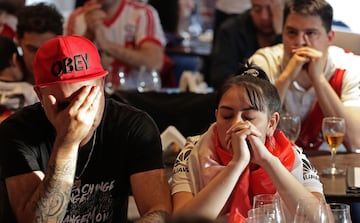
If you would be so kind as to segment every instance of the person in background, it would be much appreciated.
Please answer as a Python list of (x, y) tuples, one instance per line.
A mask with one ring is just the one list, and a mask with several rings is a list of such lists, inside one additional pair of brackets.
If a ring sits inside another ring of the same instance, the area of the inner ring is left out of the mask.
[(194, 214), (212, 219), (219, 218), (227, 218), (227, 222), (243, 222), (252, 204), (253, 196), (260, 194), (273, 194), (278, 193), (288, 209), (290, 216), (294, 216), (298, 200), (302, 198), (315, 199), (323, 199), (323, 189), (316, 171), (312, 166), (300, 148), (290, 142), (281, 131), (277, 129), (280, 117), (281, 103), (276, 88), (272, 85), (263, 71), (255, 66), (248, 64), (240, 69), (239, 74), (227, 80), (217, 92), (217, 107), (215, 111), (216, 121), (205, 133), (199, 136), (189, 137), (184, 147), (176, 159), (174, 166), (171, 187), (174, 215)]
[(84, 222), (127, 222), (128, 200), (130, 193), (134, 196), (141, 218), (138, 222), (162, 222), (171, 211), (169, 187), (162, 160), (162, 152), (160, 135), (155, 123), (146, 113), (128, 105), (104, 97), (105, 76), (109, 73), (102, 67), (97, 47), (86, 38), (78, 36), (58, 36), (47, 41), (38, 50), (34, 59), (35, 90), (41, 102), (22, 109), (4, 121), (0, 126), (0, 159), (1, 181), (5, 182), (8, 200), (12, 210), (6, 215), (14, 214), (18, 223), (40, 222), (70, 222), (74, 219), (80, 219)]
[(219, 28), (217, 36), (213, 45), (211, 60), (210, 79), (210, 83), (214, 88), (218, 88), (228, 78), (237, 71), (239, 64), (243, 63), (259, 48), (272, 45), (281, 42), (281, 31), (283, 19), (282, 18), (284, 3), (285, 0), (251, 0), (251, 8), (245, 12), (229, 19)]
[(125, 0), (119, 0), (115, 1), (109, 0), (88, 1), (83, 7), (79, 7), (71, 13), (66, 23), (65, 35), (82, 35), (94, 41), (103, 54), (107, 54), (113, 58), (112, 67), (110, 68), (111, 82), (116, 86), (119, 82), (118, 72), (122, 70), (128, 75), (133, 72), (138, 72), (140, 68), (144, 66), (148, 70), (154, 69), (159, 71), (163, 68), (165, 39), (158, 15), (155, 9), (147, 4), (138, 2), (134, 0), (129, 1)]
[(279, 93), (284, 110), (291, 115), (297, 115), (301, 117), (302, 121), (301, 133), (296, 143), (305, 149), (314, 150), (319, 149), (323, 141), (321, 134), (322, 118), (328, 116), (339, 116), (344, 118), (346, 123), (346, 130), (344, 144), (348, 152), (360, 148), (360, 139), (357, 135), (360, 131), (360, 57), (335, 46), (331, 46), (334, 36), (332, 29), (333, 10), (331, 5), (324, 0), (291, 0), (286, 5), (284, 11), (284, 21), (282, 37), (284, 43), (269, 47), (259, 49), (249, 60), (258, 65), (268, 74), (271, 81), (276, 87)]
[(34, 83), (33, 73), (33, 69), (32, 65), (34, 56), (38, 48), (46, 41), (56, 36), (63, 34), (63, 17), (54, 5), (43, 3), (37, 3), (37, 4), (25, 6), (18, 11), (17, 16), (18, 22), (16, 28), (16, 40), (17, 44), (22, 50), (21, 55), (24, 74), (24, 79), (28, 82), (32, 84)]
[[(174, 47), (183, 45), (190, 44), (190, 39), (200, 34), (201, 28), (198, 18), (194, 11), (195, 9), (195, 4), (194, 0), (171, 0), (167, 1), (159, 0), (149, 0), (149, 4), (153, 6), (157, 11), (159, 15), (160, 21), (164, 31), (166, 39), (166, 47)], [(174, 62), (174, 70), (176, 78), (176, 83), (178, 87), (179, 81), (181, 76), (184, 71), (191, 71), (195, 72), (199, 70), (201, 65), (201, 59), (197, 56), (174, 54), (168, 54), (169, 58)]]
[(16, 10), (15, 5), (12, 4), (12, 2), (0, 2), (0, 35), (8, 37), (12, 39), (13, 38), (15, 38), (15, 34), (16, 34), (14, 25), (16, 24), (16, 18), (15, 14)]
[(33, 89), (33, 86), (27, 82), (22, 81), (23, 79), (23, 73), (21, 69), (17, 47), (13, 39), (4, 36), (0, 36), (0, 98), (0, 105), (4, 106), (10, 112), (4, 113), (2, 117), (4, 118), (14, 112), (26, 106), (33, 104), (39, 101)]
[[(216, 0), (215, 3), (215, 17), (213, 26), (214, 36), (217, 34), (223, 22), (224, 22), (228, 19), (236, 16), (242, 13), (251, 8), (251, 1), (249, 0)], [(201, 0), (199, 1), (203, 1), (205, 0)]]

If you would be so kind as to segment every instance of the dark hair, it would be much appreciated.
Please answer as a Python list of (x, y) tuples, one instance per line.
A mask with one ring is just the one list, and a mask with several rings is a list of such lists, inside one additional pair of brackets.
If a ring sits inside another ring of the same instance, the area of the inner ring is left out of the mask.
[(63, 35), (63, 17), (53, 4), (38, 3), (33, 5), (26, 6), (19, 10), (17, 14), (18, 21), (17, 26), (17, 30), (16, 30), (18, 38), (23, 38), (25, 32), (45, 33), (46, 32), (54, 33), (56, 35)]
[(286, 2), (284, 10), (284, 23), (291, 12), (295, 12), (305, 16), (320, 16), (323, 25), (327, 32), (331, 30), (333, 18), (333, 9), (332, 7), (327, 1), (323, 0), (291, 0)]
[(12, 56), (15, 52), (19, 57), (16, 45), (13, 40), (7, 37), (3, 36), (0, 35), (0, 72), (4, 70), (6, 68), (11, 66), (11, 65)]
[(11, 2), (6, 1), (2, 1), (1, 3), (0, 1), (0, 14), (3, 10), (3, 12), (7, 12), (6, 13), (15, 15), (16, 11), (16, 6)]
[(262, 69), (255, 65), (246, 63), (241, 69), (243, 72), (226, 80), (226, 81), (220, 88), (217, 92), (216, 106), (218, 106), (222, 97), (231, 87), (235, 86), (239, 87), (240, 86), (245, 88), (249, 98), (251, 104), (256, 110), (261, 111), (267, 111), (269, 116), (275, 112), (281, 113), (281, 103), (279, 95), (275, 86), (271, 84), (266, 74)]

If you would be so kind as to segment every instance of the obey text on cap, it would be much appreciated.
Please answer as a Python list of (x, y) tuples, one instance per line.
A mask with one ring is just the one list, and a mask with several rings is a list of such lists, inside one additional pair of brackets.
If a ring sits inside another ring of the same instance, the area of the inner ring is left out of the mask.
[(79, 71), (86, 70), (89, 68), (88, 55), (87, 53), (83, 54), (80, 54), (73, 57), (65, 57), (64, 59), (55, 61), (52, 65), (51, 68), (51, 72), (54, 76), (58, 77), (64, 74), (72, 73), (74, 71)]

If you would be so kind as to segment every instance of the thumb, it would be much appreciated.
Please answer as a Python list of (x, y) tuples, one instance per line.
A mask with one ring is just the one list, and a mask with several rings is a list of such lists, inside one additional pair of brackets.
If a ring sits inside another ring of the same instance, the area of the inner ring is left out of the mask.
[(56, 98), (52, 95), (46, 95), (46, 96), (41, 99), (43, 99), (41, 103), (44, 108), (46, 113), (50, 116), (53, 116), (57, 110), (57, 102)]

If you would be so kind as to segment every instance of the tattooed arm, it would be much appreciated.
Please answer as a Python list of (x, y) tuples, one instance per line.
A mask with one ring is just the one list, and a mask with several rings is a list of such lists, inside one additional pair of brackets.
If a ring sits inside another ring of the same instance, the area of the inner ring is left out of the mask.
[(60, 160), (55, 160), (56, 155), (52, 156), (48, 166), (47, 172), (46, 176), (42, 171), (36, 171), (34, 172), (7, 178), (5, 182), (7, 187), (10, 204), (19, 223), (40, 222), (61, 222), (65, 214), (67, 205), (69, 201), (76, 162), (77, 151), (74, 155), (68, 157), (68, 159)]
[[(75, 172), (78, 152), (79, 148), (84, 145), (91, 139), (97, 125), (99, 124), (103, 109), (102, 105), (104, 100), (103, 89), (94, 86), (95, 82), (88, 81), (88, 86), (70, 85), (63, 89), (57, 85), (53, 88), (35, 88), (44, 109), (47, 117), (56, 130), (56, 138), (51, 153), (46, 173), (39, 171), (35, 171), (31, 173), (10, 177), (5, 180), (10, 204), (14, 212), (19, 223), (40, 222), (61, 222), (64, 216), (69, 200)], [(103, 83), (99, 78), (97, 81)], [(64, 98), (64, 95), (71, 95)]]

